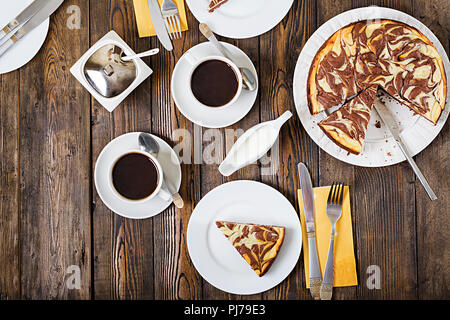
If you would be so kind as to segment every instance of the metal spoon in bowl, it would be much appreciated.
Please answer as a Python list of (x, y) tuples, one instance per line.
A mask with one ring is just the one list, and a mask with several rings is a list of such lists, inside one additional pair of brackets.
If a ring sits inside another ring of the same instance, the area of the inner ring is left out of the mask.
[(159, 53), (159, 48), (156, 48), (146, 51), (133, 55), (125, 56), (124, 55), (120, 58), (124, 61), (128, 61), (139, 58), (144, 57), (151, 56), (156, 54)]
[[(199, 26), (200, 31), (222, 54), (224, 56), (232, 61), (233, 60), (229, 55), (226, 49), (217, 39), (214, 34), (210, 29), (205, 23), (201, 23)], [(243, 88), (250, 91), (254, 91), (256, 88), (256, 83), (255, 78), (252, 72), (248, 69), (243, 67), (239, 67), (240, 72), (241, 71), (243, 83)]]
[[(138, 138), (140, 149), (151, 154), (157, 159), (160, 147), (158, 143), (150, 134), (146, 133), (140, 133)], [(180, 195), (175, 189), (171, 183), (166, 179), (164, 182), (166, 185), (170, 194), (172, 195), (172, 200), (177, 208), (181, 208), (184, 206), (184, 202)]]

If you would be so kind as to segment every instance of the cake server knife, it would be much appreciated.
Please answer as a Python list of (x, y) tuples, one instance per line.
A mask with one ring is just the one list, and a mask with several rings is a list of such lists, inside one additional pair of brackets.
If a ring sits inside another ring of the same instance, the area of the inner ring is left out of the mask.
[(0, 41), (6, 36), (15, 28), (26, 21), (39, 11), (45, 4), (48, 0), (35, 0), (27, 7), (22, 11), (13, 19), (5, 26), (0, 30)]
[(6, 41), (0, 46), (0, 57), (13, 45), (18, 41), (25, 35), (39, 25), (45, 20), (62, 4), (64, 0), (47, 0), (45, 5), (32, 17), (20, 28)]
[(376, 98), (374, 102), (374, 106), (377, 112), (384, 123), (393, 136), (398, 145), (421, 183), (431, 200), (436, 200), (437, 197), (428, 183), (426, 179), (411, 156), (403, 143), (401, 139), (398, 125), (391, 113), (383, 103), (377, 98)]
[(299, 163), (298, 167), (300, 183), (300, 187), (302, 192), (302, 196), (305, 215), (306, 227), (308, 240), (309, 256), (309, 267), (310, 289), (311, 294), (314, 299), (319, 300), (320, 298), (320, 289), (322, 280), (317, 251), (315, 235), (314, 208), (313, 189), (310, 175), (306, 166), (304, 163)]
[(170, 51), (173, 50), (173, 46), (163, 20), (161, 11), (159, 6), (157, 0), (148, 0), (148, 5), (152, 22), (157, 36), (159, 40), (162, 44), (166, 50)]

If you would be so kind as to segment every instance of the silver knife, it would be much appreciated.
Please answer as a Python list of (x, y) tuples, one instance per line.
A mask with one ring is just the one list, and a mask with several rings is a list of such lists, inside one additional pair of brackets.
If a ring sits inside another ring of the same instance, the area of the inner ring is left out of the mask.
[(173, 50), (173, 46), (166, 28), (164, 22), (159, 5), (157, 0), (148, 0), (148, 5), (152, 22), (153, 25), (158, 38), (166, 50), (170, 51)]
[(377, 112), (384, 123), (393, 136), (398, 145), (418, 178), (431, 200), (436, 200), (437, 197), (430, 186), (420, 170), (406, 148), (401, 139), (398, 125), (391, 113), (383, 103), (377, 98), (374, 102), (374, 106)]
[(40, 8), (44, 6), (47, 1), (48, 0), (35, 0), (27, 7), (22, 11), (4, 27), (0, 30), (0, 41), (9, 33), (15, 28), (19, 26), (21, 24), (25, 22), (40, 10)]
[(45, 5), (19, 29), (5, 42), (0, 46), (0, 57), (13, 45), (18, 41), (25, 35), (39, 25), (44, 21), (62, 4), (64, 0), (47, 0)]
[(310, 291), (313, 298), (317, 300), (320, 300), (320, 289), (322, 280), (321, 275), (316, 244), (315, 233), (314, 210), (314, 206), (313, 189), (310, 175), (307, 168), (304, 163), (299, 163), (298, 167), (300, 182), (300, 189), (301, 187), (305, 217), (309, 251), (309, 267), (310, 287)]

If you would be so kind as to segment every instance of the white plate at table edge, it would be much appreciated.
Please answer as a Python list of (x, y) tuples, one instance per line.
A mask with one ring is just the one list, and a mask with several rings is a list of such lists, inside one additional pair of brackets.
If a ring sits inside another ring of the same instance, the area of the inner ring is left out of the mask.
[[(317, 29), (304, 46), (298, 58), (294, 72), (293, 87), (294, 100), (297, 112), (303, 126), (313, 141), (323, 150), (337, 159), (353, 165), (368, 167), (381, 167), (396, 164), (405, 160), (404, 156), (391, 135), (387, 131), (375, 110), (372, 110), (368, 133), (361, 154), (357, 156), (349, 153), (332, 142), (316, 124), (326, 115), (312, 116), (307, 106), (306, 91), (306, 81), (309, 71), (310, 64), (320, 46), (338, 29), (355, 21), (362, 20), (380, 18), (390, 19), (404, 22), (416, 28), (426, 35), (434, 44), (443, 60), (447, 78), (449, 84), (450, 63), (447, 55), (442, 45), (435, 35), (423, 24), (413, 17), (403, 12), (388, 8), (373, 6), (354, 9), (344, 12), (330, 19)], [(406, 127), (400, 134), (412, 156), (416, 155), (428, 146), (440, 132), (448, 117), (449, 111), (449, 104), (450, 86), (447, 86), (447, 101), (438, 123), (434, 125), (424, 118), (417, 115), (407, 120), (415, 126), (402, 125), (400, 120), (404, 120), (394, 112), (394, 117), (398, 117), (401, 128)], [(374, 125), (379, 120), (381, 127), (386, 137), (377, 142), (371, 141), (370, 133), (375, 131)], [(402, 114), (408, 113), (412, 115), (408, 108), (390, 99), (386, 104)]]
[[(288, 199), (276, 189), (261, 182), (250, 180), (237, 180), (220, 185), (207, 193), (196, 206), (191, 215), (187, 230), (187, 245), (190, 258), (196, 269), (207, 282), (219, 289), (228, 293), (245, 295), (254, 294), (266, 291), (276, 286), (286, 279), (295, 267), (300, 256), (302, 245), (302, 231), (299, 217), (297, 212)], [(248, 223), (274, 225), (286, 227), (285, 238), (277, 257), (268, 271), (263, 277), (258, 277), (252, 269), (215, 225), (216, 219)], [(212, 256), (218, 247), (220, 252), (220, 258)], [(263, 197), (255, 197), (255, 194), (268, 193)], [(270, 206), (283, 209), (271, 211)], [(284, 212), (284, 216), (280, 216), (280, 212)], [(228, 196), (223, 196), (224, 191)], [(265, 204), (262, 200), (269, 201)], [(251, 210), (241, 211), (246, 208)]]
[[(48, 33), (50, 17), (47, 19), (25, 36), (6, 52), (0, 59), (0, 74), (4, 74), (20, 68), (33, 59), (33, 57), (37, 54), (44, 43)], [(1, 5), (8, 6), (13, 5), (16, 10), (8, 11), (8, 8), (2, 8), (2, 11), (5, 17), (4, 20), (0, 20), (0, 28), (6, 26), (9, 21), (14, 18), (33, 1), (28, 0), (16, 0), (14, 1), (6, 1)], [(21, 4), (17, 4), (17, 2), (21, 2)], [(8, 12), (13, 12), (12, 14)]]
[[(185, 55), (188, 51), (194, 56), (199, 58), (205, 55), (221, 55), (219, 51), (209, 42), (202, 42), (192, 47), (180, 57), (173, 71), (171, 79), (171, 94), (176, 106), (185, 117), (192, 122), (200, 126), (210, 128), (222, 128), (232, 125), (245, 117), (252, 108), (258, 95), (259, 87), (257, 72), (253, 63), (246, 53), (239, 48), (231, 44), (225, 42), (221, 42), (228, 50), (234, 63), (239, 67), (246, 67), (255, 75), (256, 83), (256, 88), (254, 91), (242, 90), (238, 99), (231, 105), (221, 108), (209, 108), (204, 106), (194, 98), (187, 88), (189, 81), (188, 77), (189, 73)], [(186, 81), (181, 88), (180, 81)]]
[[(245, 4), (233, 4), (231, 0), (215, 10), (212, 14), (208, 12), (208, 1), (186, 0), (186, 3), (192, 13), (199, 22), (208, 24), (213, 32), (221, 36), (237, 39), (243, 39), (258, 36), (270, 30), (280, 23), (289, 11), (293, 4), (294, 0), (267, 0), (270, 4), (256, 4), (262, 0), (255, 0), (251, 3)], [(252, 9), (256, 8), (257, 14), (251, 15), (249, 11), (247, 16), (237, 17), (236, 10), (242, 15), (242, 5), (249, 7)], [(234, 10), (233, 6), (238, 6)]]
[[(103, 180), (105, 175), (110, 173), (104, 171), (109, 169), (109, 162), (117, 156), (131, 150), (139, 150), (138, 139), (138, 135), (142, 132), (130, 132), (121, 135), (108, 142), (102, 150), (97, 158), (94, 171), (94, 181), (97, 192), (101, 200), (110, 210), (123, 217), (134, 219), (144, 219), (152, 217), (162, 212), (173, 203), (170, 201), (165, 201), (158, 197), (132, 205), (119, 199), (109, 190), (108, 182)], [(156, 139), (160, 146), (160, 156), (162, 155), (166, 161), (160, 161), (165, 176), (169, 176), (168, 172), (170, 172), (170, 177), (172, 183), (178, 192), (180, 187), (182, 178), (179, 160), (175, 152), (166, 141), (153, 134), (151, 135)], [(108, 159), (104, 159), (108, 153), (114, 155)], [(100, 175), (104, 175), (102, 181), (100, 181)], [(115, 147), (115, 151), (110, 149)], [(100, 169), (100, 164), (103, 167)]]

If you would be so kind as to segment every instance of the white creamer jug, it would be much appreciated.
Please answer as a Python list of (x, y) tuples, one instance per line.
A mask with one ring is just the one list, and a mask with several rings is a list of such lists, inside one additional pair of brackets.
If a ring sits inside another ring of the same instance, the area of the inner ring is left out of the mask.
[(244, 167), (255, 162), (267, 153), (271, 148), (278, 137), (281, 126), (293, 115), (290, 111), (286, 111), (281, 116), (274, 120), (264, 122), (254, 126), (246, 131), (235, 143), (224, 160), (219, 167), (219, 171), (222, 175), (227, 176)]

